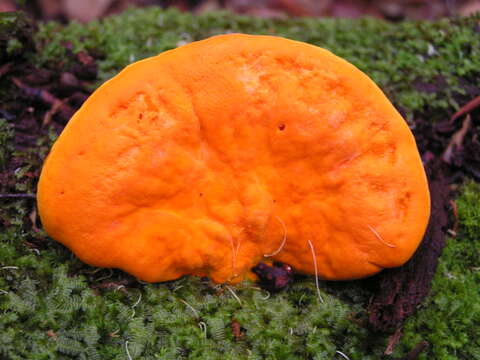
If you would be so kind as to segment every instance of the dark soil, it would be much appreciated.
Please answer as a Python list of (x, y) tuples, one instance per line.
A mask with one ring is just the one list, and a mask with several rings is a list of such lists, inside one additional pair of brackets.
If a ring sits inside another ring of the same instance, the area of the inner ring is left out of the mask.
[(34, 146), (38, 137), (47, 135), (48, 131), (53, 129), (58, 135), (70, 118), (88, 97), (91, 92), (88, 87), (91, 81), (96, 79), (96, 67), (94, 59), (85, 53), (70, 54), (74, 65), (67, 68), (61, 63), (52, 65), (47, 68), (36, 68), (30, 65), (27, 61), (10, 63), (4, 65), (5, 72), (3, 76), (9, 80), (12, 92), (3, 103), (0, 112), (2, 116), (15, 124), (15, 144), (19, 151)]
[(5, 168), (0, 170), (0, 193), (3, 198), (16, 197), (30, 194), (11, 194), (16, 188), (15, 170), (21, 167), (27, 162), (33, 165), (32, 171), (27, 174), (34, 182), (38, 179), (44, 155), (36, 150), (40, 141), (58, 136), (74, 113), (88, 97), (91, 92), (92, 82), (97, 79), (97, 67), (94, 58), (84, 52), (73, 54), (69, 48), (69, 44), (64, 44), (67, 50), (67, 58), (58, 62), (53, 62), (42, 68), (36, 67), (29, 62), (28, 55), (36, 50), (32, 40), (35, 29), (35, 25), (25, 19), (26, 24), (12, 30), (12, 34), (22, 45), (19, 49), (11, 53), (5, 51), (9, 33), (5, 32), (6, 36), (0, 36), (0, 57), (3, 61), (0, 67), (0, 85), (2, 100), (0, 107), (0, 117), (13, 125), (14, 135), (14, 145), (17, 155), (10, 160)]

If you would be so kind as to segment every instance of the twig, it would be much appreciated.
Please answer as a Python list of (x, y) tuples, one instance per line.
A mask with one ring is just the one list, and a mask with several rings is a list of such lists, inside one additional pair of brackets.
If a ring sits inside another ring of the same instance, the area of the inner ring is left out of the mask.
[(44, 126), (48, 125), (51, 121), (53, 117), (61, 108), (61, 107), (65, 105), (63, 101), (58, 100), (52, 105), (50, 110), (48, 110), (45, 114), (42, 122), (42, 126)]
[(25, 85), (22, 81), (17, 78), (13, 77), (12, 82), (19, 88), (23, 91), (25, 95), (33, 99), (37, 99), (49, 105), (53, 105), (60, 100), (53, 95), (49, 92), (45, 90), (31, 87)]
[(0, 194), (0, 198), (29, 198), (36, 199), (36, 195), (35, 194), (23, 193), (14, 194), (12, 193), (2, 193), (4, 194)]
[(389, 338), (386, 350), (384, 351), (384, 355), (391, 355), (393, 352), (396, 345), (399, 341), (401, 337), (402, 333), (401, 332), (401, 327), (398, 327), (395, 331), (395, 333), (391, 336)]
[(462, 107), (450, 118), (450, 122), (452, 123), (457, 119), (462, 116), (471, 112), (477, 108), (480, 107), (480, 96), (478, 96), (472, 100)]
[(112, 337), (113, 338), (119, 337), (118, 332), (121, 330), (119, 329), (116, 330), (108, 334), (108, 336)]
[(19, 88), (23, 91), (26, 96), (32, 99), (40, 101), (51, 106), (54, 111), (48, 116), (52, 116), (53, 114), (58, 112), (64, 120), (68, 120), (73, 114), (75, 112), (73, 108), (67, 104), (66, 104), (52, 94), (46, 90), (27, 86), (22, 81), (17, 78), (13, 77), (12, 82)]
[(39, 232), (40, 230), (36, 225), (37, 215), (37, 211), (35, 205), (29, 215), (29, 219), (31, 220), (32, 224), (32, 230), (35, 232)]

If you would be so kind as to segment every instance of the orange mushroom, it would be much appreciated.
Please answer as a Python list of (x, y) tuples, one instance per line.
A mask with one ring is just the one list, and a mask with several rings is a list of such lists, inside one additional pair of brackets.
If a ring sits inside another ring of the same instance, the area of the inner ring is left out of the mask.
[(426, 178), (414, 139), (406, 123), (376, 85), (357, 68), (326, 50), (310, 45), (277, 37), (230, 34), (199, 41), (132, 64), (99, 88), (73, 117), (53, 147), (44, 165), (38, 188), (38, 204), (44, 228), (55, 239), (66, 245), (83, 261), (94, 266), (120, 268), (143, 280), (153, 282), (171, 280), (187, 274), (209, 277), (217, 282), (236, 282), (248, 275), (251, 268), (265, 257), (289, 264), (300, 272), (319, 275), (322, 279), (354, 279), (374, 274), (384, 268), (399, 266), (409, 259), (421, 241), (429, 218), (429, 194)]

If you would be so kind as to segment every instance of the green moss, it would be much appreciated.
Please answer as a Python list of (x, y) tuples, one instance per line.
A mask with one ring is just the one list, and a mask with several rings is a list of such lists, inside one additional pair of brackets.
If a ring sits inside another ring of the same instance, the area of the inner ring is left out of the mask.
[[(0, 68), (5, 69), (2, 67), (10, 63), (21, 63), (26, 56), (26, 53), (32, 53), (34, 45), (33, 38), (34, 28), (31, 22), (22, 13), (8, 12), (0, 12)], [(12, 88), (14, 88), (9, 80), (2, 74), (0, 77), (0, 99), (5, 100), (10, 99)]]
[[(33, 205), (32, 199), (0, 199), (2, 208), (0, 215), (0, 310), (0, 359), (126, 359), (128, 352), (132, 359), (343, 359), (339, 351), (354, 359), (379, 359), (387, 346), (387, 334), (373, 334), (360, 325), (366, 316), (365, 309), (371, 295), (359, 282), (341, 283), (322, 283), (323, 304), (317, 300), (313, 277), (299, 279), (288, 290), (278, 294), (268, 294), (248, 282), (234, 289), (191, 278), (160, 284), (135, 283), (127, 288), (112, 284), (129, 278), (119, 271), (100, 270), (84, 265), (63, 247), (33, 228), (31, 220)], [(410, 115), (426, 114), (433, 119), (445, 118), (456, 105), (456, 100), (466, 85), (478, 86), (480, 58), (478, 36), (474, 31), (479, 18), (440, 21), (436, 23), (409, 22), (395, 25), (370, 19), (356, 20), (326, 20), (304, 19), (274, 20), (254, 19), (222, 13), (206, 14), (198, 17), (169, 10), (147, 9), (129, 11), (122, 15), (86, 25), (71, 24), (65, 27), (54, 23), (44, 24), (35, 39), (39, 53), (30, 53), (30, 59), (40, 64), (61, 60), (65, 52), (62, 42), (70, 41), (76, 51), (86, 48), (104, 54), (100, 64), (102, 80), (108, 78), (129, 62), (175, 47), (182, 41), (189, 41), (228, 31), (280, 35), (321, 45), (348, 59), (372, 76), (398, 105), (408, 110)], [(416, 314), (405, 323), (403, 339), (395, 351), (397, 356), (403, 355), (421, 340), (426, 339), (433, 345), (420, 359), (480, 359), (479, 328), (480, 280), (479, 276), (480, 186), (470, 182), (464, 187), (458, 200), (459, 222), (458, 237), (449, 240), (434, 281), (432, 293)], [(12, 153), (12, 126), (0, 120), (0, 158), (6, 161), (15, 155), (17, 163), (15, 191), (34, 192), (35, 182), (28, 175), (31, 170), (39, 168), (38, 155), (44, 155), (54, 138), (40, 138), (36, 149), (22, 154)], [(435, 82), (439, 73), (448, 86), (440, 86), (436, 94), (427, 94), (413, 89), (417, 81)], [(236, 340), (230, 328), (233, 318), (242, 324), (244, 335)], [(97, 284), (111, 281), (112, 288), (96, 289)]]
[[(478, 244), (478, 238), (480, 235), (480, 208), (479, 203), (480, 185), (473, 182), (470, 182), (465, 186), (463, 194), (457, 202), (459, 220), (463, 225), (462, 230), (464, 234), (474, 241), (474, 243)], [(477, 252), (472, 254), (472, 261), (476, 256), (476, 260), (480, 259), (480, 252), (477, 247)]]
[(112, 76), (121, 68), (132, 62), (176, 47), (180, 44), (227, 32), (276, 35), (311, 43), (328, 49), (353, 63), (370, 76), (380, 85), (394, 103), (405, 112), (410, 120), (428, 113), (429, 118), (444, 119), (459, 105), (457, 101), (472, 87), (479, 87), (478, 79), (480, 75), (480, 45), (478, 30), (478, 17), (462, 19), (445, 19), (434, 23), (418, 22), (406, 22), (399, 24), (392, 24), (373, 19), (348, 20), (342, 19), (319, 19), (304, 18), (281, 20), (258, 19), (218, 12), (196, 16), (171, 10), (164, 11), (158, 8), (130, 10), (121, 15), (108, 18), (99, 22), (93, 22), (85, 26), (75, 23), (65, 27), (55, 23), (43, 25), (36, 40), (43, 45), (43, 51), (35, 57), (37, 62), (45, 63), (52, 59), (60, 59), (66, 50), (60, 44), (70, 42), (75, 50), (94, 49), (106, 56), (100, 63), (102, 81)]
[(4, 119), (0, 118), (0, 172), (5, 171), (11, 155), (13, 151), (13, 147), (12, 142), (14, 133), (13, 126)]
[[(454, 359), (480, 359), (480, 338), (478, 334), (480, 327), (480, 195), (480, 185), (473, 183), (469, 183), (463, 188), (461, 196), (457, 200), (460, 229), (458, 236), (448, 240), (448, 244), (442, 255), (438, 270), (434, 279), (431, 295), (416, 315), (408, 320), (404, 328), (405, 334), (402, 341), (405, 348), (410, 348), (423, 339), (432, 343), (433, 358), (441, 360)], [(432, 358), (424, 355), (423, 359)]]
[(8, 60), (12, 56), (20, 54), (23, 46), (29, 41), (25, 39), (27, 35), (32, 35), (30, 25), (25, 17), (22, 13), (8, 12), (0, 13), (0, 63), (2, 64)]
[[(60, 245), (46, 239), (45, 234), (26, 229), (20, 220), (0, 235), (0, 312), (0, 354), (8, 359), (91, 358), (106, 359), (126, 358), (126, 345), (133, 359), (167, 358), (212, 359), (306, 359), (342, 358), (335, 351), (341, 351), (353, 359), (379, 359), (386, 346), (387, 335), (373, 334), (358, 324), (365, 316), (364, 309), (370, 294), (357, 283), (322, 284), (323, 304), (317, 300), (313, 278), (298, 279), (288, 291), (270, 295), (247, 282), (235, 289), (209, 283), (196, 278), (187, 278), (164, 284), (139, 284), (126, 290), (118, 285), (103, 291), (91, 289), (101, 281), (115, 282), (126, 277), (121, 272), (94, 269), (82, 264)], [(432, 294), (415, 315), (405, 323), (402, 340), (396, 351), (397, 355), (404, 354), (421, 340), (427, 340), (432, 344), (430, 352), (423, 355), (419, 359), (479, 359), (480, 345), (477, 333), (480, 326), (480, 273), (478, 267), (478, 252), (480, 241), (478, 233), (480, 210), (480, 186), (468, 183), (458, 200), (460, 232), (457, 238), (449, 240), (433, 284)], [(242, 325), (244, 334), (237, 342), (234, 338), (230, 324), (234, 318)], [(26, 246), (26, 242), (45, 242), (38, 252)], [(17, 209), (26, 209), (26, 200), (14, 201)], [(20, 210), (17, 215), (20, 219), (28, 214)], [(240, 300), (233, 296), (232, 289)]]

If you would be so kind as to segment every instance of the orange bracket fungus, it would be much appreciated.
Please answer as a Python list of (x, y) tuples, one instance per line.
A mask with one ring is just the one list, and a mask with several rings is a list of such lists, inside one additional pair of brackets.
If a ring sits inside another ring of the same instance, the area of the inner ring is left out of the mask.
[(264, 259), (288, 264), (299, 272), (334, 280), (361, 278), (406, 263), (422, 240), (429, 217), (430, 203), (426, 177), (413, 136), (406, 123), (378, 87), (357, 68), (326, 50), (307, 44), (277, 37), (230, 34), (195, 42), (130, 65), (95, 91), (70, 121), (54, 145), (44, 165), (38, 188), (38, 205), (43, 225), (49, 235), (69, 248), (83, 261), (94, 266), (119, 268), (143, 280), (152, 282), (172, 280), (185, 275), (207, 276), (216, 282), (238, 282), (251, 274), (250, 269)]

